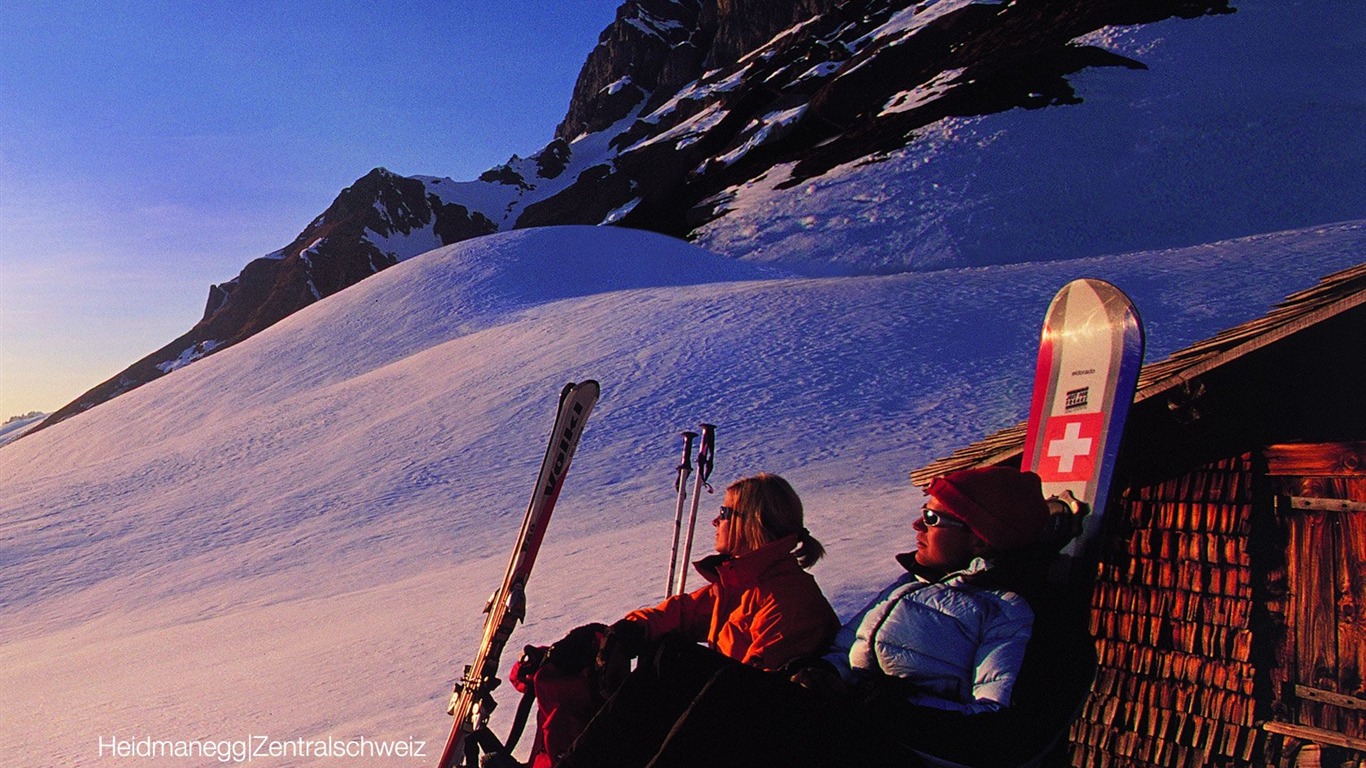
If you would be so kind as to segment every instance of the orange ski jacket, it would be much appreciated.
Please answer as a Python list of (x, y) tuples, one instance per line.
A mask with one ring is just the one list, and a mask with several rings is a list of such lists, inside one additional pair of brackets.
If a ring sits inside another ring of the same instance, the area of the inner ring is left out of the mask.
[(670, 597), (656, 607), (636, 610), (626, 615), (627, 620), (645, 623), (650, 641), (674, 631), (697, 641), (704, 641), (713, 649), (740, 662), (766, 670), (775, 670), (797, 657), (824, 653), (841, 624), (813, 577), (799, 566), (792, 552), (798, 542), (796, 533), (738, 557), (712, 555), (697, 562), (694, 567), (710, 583), (694, 592)]

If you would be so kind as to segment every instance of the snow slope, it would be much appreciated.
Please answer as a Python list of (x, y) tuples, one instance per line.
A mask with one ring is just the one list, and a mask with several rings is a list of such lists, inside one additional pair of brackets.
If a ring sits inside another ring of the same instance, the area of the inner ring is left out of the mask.
[[(1366, 208), (1366, 4), (1334, 0), (1240, 0), (1234, 13), (1102, 29), (1073, 41), (1127, 58), (1143, 68), (1091, 67), (1066, 77), (1080, 103), (940, 120), (922, 128), (904, 148), (860, 157), (813, 178), (792, 182), (795, 163), (781, 163), (710, 198), (723, 215), (698, 227), (688, 238), (717, 253), (812, 276), (881, 273), (1073, 258), (1184, 245), (1362, 217)], [(633, 152), (653, 146), (690, 147), (736, 118), (719, 97), (757, 74), (743, 66), (776, 54), (762, 48), (729, 70), (716, 69), (663, 102), (560, 147), (568, 162), (553, 178), (541, 177), (539, 155), (512, 158), (476, 182), (422, 177), (429, 194), (484, 215), (505, 231), (525, 212), (567, 191), (584, 172), (610, 174)], [(971, 4), (965, 0), (937, 0), (900, 11), (853, 47), (861, 49), (876, 39), (910, 46), (931, 21)], [(727, 168), (759, 146), (781, 139), (803, 106), (755, 116), (736, 145), (709, 161)], [(962, 71), (953, 69), (888, 101), (885, 114), (906, 110), (951, 94)], [(621, 220), (642, 200), (625, 196), (600, 224)], [(840, 77), (840, 62), (824, 61), (810, 76)], [(582, 220), (571, 202), (556, 221)], [(775, 38), (799, 33), (805, 21)], [(672, 119), (700, 110), (670, 128)]]
[[(559, 388), (565, 381), (596, 377), (603, 386), (529, 589), (530, 618), (512, 643), (549, 642), (580, 622), (609, 618), (659, 598), (666, 574), (679, 431), (706, 420), (719, 424), (715, 485), (764, 468), (786, 474), (807, 501), (809, 527), (831, 551), (815, 572), (839, 611), (846, 614), (895, 571), (891, 552), (910, 543), (908, 513), (920, 503), (906, 471), (1024, 414), (1038, 322), (1052, 292), (1078, 275), (1110, 279), (1131, 294), (1146, 319), (1151, 359), (1266, 311), (1273, 301), (1359, 259), (1366, 250), (1366, 222), (1346, 223), (1196, 247), (1076, 260), (885, 276), (788, 278), (657, 235), (611, 228), (528, 229), (461, 243), (414, 258), (300, 312), (248, 341), (0, 450), (0, 688), (8, 702), (0, 726), (0, 765), (137, 765), (147, 760), (111, 756), (114, 743), (187, 742), (296, 749), (300, 739), (424, 747), (427, 758), (268, 758), (261, 765), (408, 765), (432, 762), (449, 723), (442, 709), (450, 685), (478, 638), (483, 600), (496, 584), (515, 536)], [(223, 764), (214, 757), (152, 761), (186, 766)]]

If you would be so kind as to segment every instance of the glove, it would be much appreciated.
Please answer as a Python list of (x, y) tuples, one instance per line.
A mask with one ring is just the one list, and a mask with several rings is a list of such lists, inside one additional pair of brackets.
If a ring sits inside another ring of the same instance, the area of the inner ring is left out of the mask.
[(571, 630), (565, 637), (551, 645), (546, 654), (546, 660), (564, 674), (577, 674), (594, 663), (603, 637), (607, 632), (606, 625), (599, 623), (590, 623)]
[(636, 658), (644, 652), (648, 644), (648, 629), (644, 623), (622, 618), (610, 626), (607, 630), (599, 655), (599, 660), (615, 651), (628, 659)]
[(817, 658), (798, 659), (784, 666), (784, 671), (792, 682), (809, 690), (823, 698), (846, 698), (850, 692), (848, 684), (844, 681), (834, 666), (825, 660)]
[(639, 656), (645, 649), (648, 644), (648, 630), (643, 623), (623, 619), (614, 623), (607, 631), (599, 648), (595, 662), (595, 668), (600, 692), (604, 698), (610, 697), (620, 685), (630, 670), (630, 660)]
[(514, 664), (509, 672), (508, 679), (519, 692), (525, 692), (528, 688), (533, 686), (534, 677), (544, 659), (548, 648), (540, 646), (526, 645), (522, 655)]

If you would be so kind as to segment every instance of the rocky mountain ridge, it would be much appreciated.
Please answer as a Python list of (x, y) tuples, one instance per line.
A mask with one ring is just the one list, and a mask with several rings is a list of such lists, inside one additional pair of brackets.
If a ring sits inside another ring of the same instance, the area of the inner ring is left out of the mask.
[(615, 22), (603, 32), (595, 49), (590, 53), (576, 83), (565, 120), (556, 128), (556, 138), (567, 141), (584, 134), (603, 130), (627, 116), (644, 101), (648, 110), (710, 70), (723, 68), (797, 23), (825, 14), (837, 5), (833, 0), (643, 0), (628, 0), (619, 8)]
[(614, 224), (688, 237), (706, 225), (723, 227), (735, 190), (758, 177), (787, 190), (845, 164), (874, 164), (912, 141), (917, 131), (946, 117), (989, 114), (1019, 107), (1030, 109), (1079, 101), (1067, 76), (1090, 67), (1143, 68), (1143, 63), (1076, 40), (1108, 26), (1231, 12), (1227, 0), (923, 0), (626, 0), (584, 64), (565, 118), (546, 147), (528, 158), (514, 157), (473, 181), (399, 176), (378, 167), (349, 187), (287, 247), (249, 263), (236, 279), (210, 288), (204, 316), (191, 330), (53, 414), (41, 426), (50, 425), (244, 339), (298, 310), (405, 259), (445, 244), (506, 229), (563, 224)]

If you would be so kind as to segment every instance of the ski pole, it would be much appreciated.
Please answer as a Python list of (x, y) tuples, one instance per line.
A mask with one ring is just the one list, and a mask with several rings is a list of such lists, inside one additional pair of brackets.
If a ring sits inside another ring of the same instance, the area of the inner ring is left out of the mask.
[(675, 594), (681, 594), (685, 591), (687, 572), (687, 564), (690, 558), (700, 498), (701, 489), (705, 486), (709, 494), (713, 491), (707, 482), (714, 464), (715, 440), (715, 425), (705, 423), (700, 425), (702, 431), (697, 460), (697, 476), (694, 487), (688, 529), (685, 541), (682, 566), (679, 570), (678, 588)]
[(683, 514), (687, 496), (687, 481), (692, 471), (691, 457), (693, 440), (698, 437), (698, 433), (686, 430), (682, 434), (684, 441), (682, 458), (676, 469), (675, 487), (677, 492), (677, 498), (671, 549), (671, 558), (666, 593), (666, 597), (670, 596), (676, 579)]

